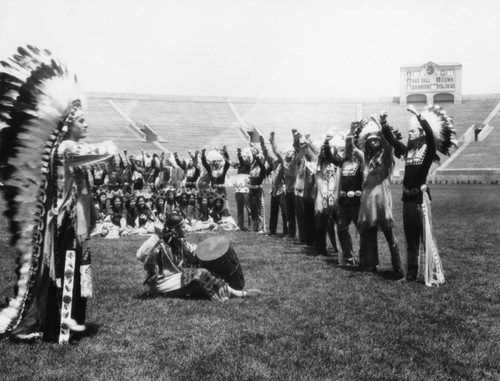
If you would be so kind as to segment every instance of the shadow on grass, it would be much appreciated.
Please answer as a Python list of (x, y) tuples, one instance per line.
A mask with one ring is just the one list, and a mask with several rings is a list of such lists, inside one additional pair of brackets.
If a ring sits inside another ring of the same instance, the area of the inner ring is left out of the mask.
[(92, 323), (88, 323), (87, 325), (86, 323), (86, 327), (85, 331), (81, 332), (74, 332), (72, 335), (71, 342), (78, 342), (82, 340), (83, 339), (95, 337), (98, 333), (100, 326), (99, 324)]
[(378, 271), (377, 274), (383, 278), (387, 279), (388, 280), (392, 280), (397, 281), (401, 279), (402, 277), (400, 274), (391, 270), (385, 270), (381, 271)]
[(182, 296), (172, 295), (151, 294), (149, 291), (144, 291), (143, 293), (137, 294), (133, 296), (133, 299), (140, 300), (166, 299), (172, 299), (195, 300), (209, 300), (204, 294), (200, 293), (194, 293), (187, 296), (183, 295)]

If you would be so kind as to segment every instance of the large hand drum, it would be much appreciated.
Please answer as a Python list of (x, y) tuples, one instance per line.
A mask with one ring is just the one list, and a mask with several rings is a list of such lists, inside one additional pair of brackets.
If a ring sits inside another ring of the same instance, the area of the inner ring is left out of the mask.
[(239, 261), (233, 248), (227, 238), (220, 236), (215, 236), (203, 240), (196, 248), (195, 253), (203, 266), (214, 274), (222, 278), (233, 288), (238, 290), (242, 290), (245, 284), (242, 270)]

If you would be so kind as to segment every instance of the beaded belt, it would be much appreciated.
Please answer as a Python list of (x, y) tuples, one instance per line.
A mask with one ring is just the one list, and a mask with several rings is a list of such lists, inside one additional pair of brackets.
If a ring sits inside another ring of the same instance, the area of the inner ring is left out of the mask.
[(411, 195), (415, 196), (416, 195), (422, 192), (426, 191), (427, 187), (424, 183), (420, 188), (414, 188), (410, 189), (403, 187), (403, 193), (408, 196)]
[(362, 195), (362, 191), (361, 190), (351, 191), (353, 190), (346, 192), (345, 191), (341, 191), (340, 194), (341, 197), (347, 197), (351, 198), (357, 196), (355, 197), (360, 197)]
[(214, 184), (213, 183), (212, 188), (225, 188), (225, 185), (223, 184)]
[(196, 182), (186, 182), (185, 185), (196, 185)]

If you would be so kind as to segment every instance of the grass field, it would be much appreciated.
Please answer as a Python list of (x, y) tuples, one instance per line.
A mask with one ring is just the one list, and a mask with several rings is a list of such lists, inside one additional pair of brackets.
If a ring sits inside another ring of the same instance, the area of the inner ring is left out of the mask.
[[(94, 239), (92, 244), (95, 294), (88, 307), (88, 335), (78, 342), (67, 346), (43, 343), (21, 344), (6, 340), (0, 341), (0, 379), (167, 380), (494, 380), (500, 380), (500, 267), (498, 258), (500, 242), (500, 186), (434, 185), (432, 189), (434, 230), (445, 272), (446, 284), (438, 288), (428, 288), (421, 284), (395, 282), (383, 272), (390, 269), (390, 259), (386, 244), (381, 238), (381, 272), (375, 275), (336, 266), (336, 257), (330, 258), (310, 256), (311, 250), (284, 239), (243, 232), (228, 233), (244, 270), (247, 286), (261, 288), (264, 293), (259, 299), (231, 300), (224, 303), (187, 299), (147, 298), (143, 293), (144, 271), (134, 255), (145, 237), (133, 237), (117, 240)], [(5, 223), (1, 223), (0, 298), (11, 296), (14, 279), (14, 258), (7, 246)], [(396, 233), (404, 257), (404, 240), (399, 186), (393, 186)], [(202, 240), (208, 234), (195, 234), (188, 237), (193, 243)]]

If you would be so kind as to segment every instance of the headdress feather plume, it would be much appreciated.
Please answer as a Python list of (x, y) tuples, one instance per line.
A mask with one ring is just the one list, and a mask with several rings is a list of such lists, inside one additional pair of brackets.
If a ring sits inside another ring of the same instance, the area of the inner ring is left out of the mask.
[(427, 105), (421, 113), (421, 115), (429, 124), (433, 131), (433, 133), (437, 151), (449, 156), (451, 147), (457, 147), (457, 137), (452, 118), (447, 113), (443, 108), (437, 105)]
[(67, 128), (68, 118), (76, 105), (80, 109), (83, 95), (73, 75), (47, 50), (42, 50), (29, 45), (21, 48), (9, 60), (0, 62), (0, 175), (4, 184), (4, 197), (6, 201), (5, 215), (8, 220), (12, 244), (18, 252), (16, 272), (18, 276), (16, 287), (17, 293), (10, 301), (8, 306), (0, 312), (0, 334), (15, 329), (30, 307), (42, 255), (45, 227), (44, 218), (52, 206), (48, 202), (47, 194), (51, 191), (51, 156), (61, 141)]

